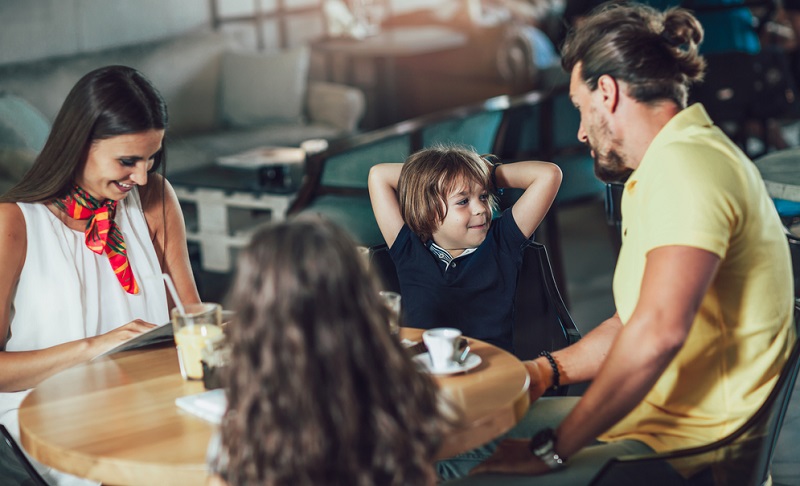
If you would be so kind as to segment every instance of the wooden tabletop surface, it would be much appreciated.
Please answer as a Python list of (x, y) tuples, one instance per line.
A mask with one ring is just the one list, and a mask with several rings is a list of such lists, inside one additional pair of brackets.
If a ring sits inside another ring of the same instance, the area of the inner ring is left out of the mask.
[[(480, 365), (467, 373), (436, 377), (442, 395), (463, 412), (461, 427), (448, 434), (436, 458), (443, 459), (472, 449), (487, 442), (512, 428), (526, 412), (530, 403), (528, 394), (529, 378), (524, 365), (513, 355), (495, 346), (469, 338), (471, 352), (480, 356), (482, 361)], [(401, 337), (417, 341), (421, 340), (422, 329), (401, 329)]]
[[(71, 368), (46, 380), (27, 396), (19, 411), (21, 443), (32, 456), (43, 463), (64, 471), (110, 484), (204, 484), (206, 478), (205, 453), (214, 426), (177, 408), (174, 403), (176, 398), (204, 391), (202, 382), (182, 380), (174, 347), (167, 346), (120, 353)], [(472, 351), (482, 357), (482, 363), (469, 373), (436, 378), (443, 395), (463, 411), (463, 425), (447, 437), (438, 457), (443, 458), (471, 449), (506, 431), (518, 422), (528, 407), (528, 375), (520, 361), (505, 351), (477, 340), (471, 340)], [(414, 340), (420, 339), (421, 330), (402, 329), (402, 337)]]

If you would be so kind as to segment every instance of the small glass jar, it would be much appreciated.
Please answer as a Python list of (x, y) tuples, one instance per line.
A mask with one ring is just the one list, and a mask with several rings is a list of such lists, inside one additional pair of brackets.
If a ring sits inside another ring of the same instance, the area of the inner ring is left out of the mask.
[(203, 373), (203, 382), (206, 389), (209, 390), (223, 387), (222, 380), (222, 373), (225, 367), (230, 363), (231, 351), (225, 335), (221, 334), (207, 341), (205, 347), (201, 352), (201, 362)]

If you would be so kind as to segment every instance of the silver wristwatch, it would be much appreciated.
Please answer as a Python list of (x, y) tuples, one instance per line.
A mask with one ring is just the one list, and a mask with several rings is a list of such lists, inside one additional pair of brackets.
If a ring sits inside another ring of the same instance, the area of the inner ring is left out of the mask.
[(537, 433), (531, 440), (529, 445), (531, 453), (542, 461), (552, 470), (563, 468), (566, 459), (561, 457), (555, 450), (556, 442), (556, 435), (552, 428), (546, 428)]

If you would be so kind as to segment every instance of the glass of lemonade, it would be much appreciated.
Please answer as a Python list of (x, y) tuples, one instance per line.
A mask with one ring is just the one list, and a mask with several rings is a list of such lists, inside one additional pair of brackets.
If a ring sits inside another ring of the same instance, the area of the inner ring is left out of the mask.
[(193, 380), (200, 380), (203, 376), (201, 361), (201, 354), (207, 343), (217, 337), (222, 335), (222, 307), (216, 303), (199, 303), (185, 305), (185, 315), (176, 308), (172, 309), (172, 318), (174, 334), (181, 372), (184, 379)]

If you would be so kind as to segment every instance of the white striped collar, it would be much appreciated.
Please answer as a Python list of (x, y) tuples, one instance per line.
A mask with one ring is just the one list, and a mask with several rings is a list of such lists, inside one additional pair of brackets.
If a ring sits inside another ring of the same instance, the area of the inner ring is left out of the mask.
[(470, 254), (476, 251), (477, 248), (468, 248), (463, 251), (458, 257), (452, 257), (449, 252), (445, 249), (439, 246), (432, 240), (428, 240), (427, 245), (428, 248), (437, 258), (439, 260), (445, 264), (445, 270), (449, 269), (453, 261)]

